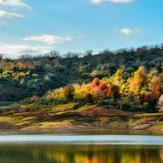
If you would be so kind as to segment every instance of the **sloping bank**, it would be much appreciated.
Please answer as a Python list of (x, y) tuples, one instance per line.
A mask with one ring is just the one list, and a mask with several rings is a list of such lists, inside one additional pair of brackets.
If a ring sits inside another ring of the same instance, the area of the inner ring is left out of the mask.
[(59, 132), (57, 131), (64, 132), (72, 131), (93, 130), (111, 130), (132, 131), (139, 130), (156, 134), (163, 134), (163, 113), (150, 113), (142, 114), (127, 112), (109, 108), (109, 106), (101, 107), (94, 105), (86, 105), (74, 110), (74, 103), (70, 104), (58, 105), (51, 108), (42, 109), (38, 111), (29, 111), (21, 109), (22, 110), (11, 110), (7, 112), (0, 114), (0, 129), (4, 129), (10, 131), (15, 130), (13, 131), (28, 132)]

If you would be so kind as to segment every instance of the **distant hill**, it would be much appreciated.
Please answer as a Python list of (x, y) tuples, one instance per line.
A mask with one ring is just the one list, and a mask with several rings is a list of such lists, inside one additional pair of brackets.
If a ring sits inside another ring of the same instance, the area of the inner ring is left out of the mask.
[(56, 55), (52, 55), (36, 57), (23, 57), (19, 59), (11, 60), (13, 59), (0, 59), (0, 101), (19, 101), (31, 96), (36, 95), (40, 96), (46, 92), (53, 89), (66, 85), (70, 83), (80, 83), (87, 82), (91, 80), (95, 77), (102, 78), (106, 76), (110, 76), (116, 72), (119, 67), (123, 67), (127, 73), (126, 76), (129, 74), (131, 75), (139, 66), (144, 66), (148, 70), (152, 69), (160, 73), (163, 69), (163, 47), (143, 47), (133, 50), (123, 50), (112, 52), (106, 50), (98, 54), (94, 55), (89, 51), (83, 58), (73, 53), (69, 53), (69, 55), (65, 58)]

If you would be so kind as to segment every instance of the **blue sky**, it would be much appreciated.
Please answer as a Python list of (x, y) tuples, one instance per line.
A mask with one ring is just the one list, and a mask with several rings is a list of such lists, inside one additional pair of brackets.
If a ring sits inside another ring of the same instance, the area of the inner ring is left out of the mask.
[(77, 52), (83, 52), (90, 49), (94, 50), (95, 52), (107, 49), (114, 50), (122, 48), (138, 47), (144, 45), (154, 45), (163, 43), (163, 14), (162, 10), (163, 6), (163, 0), (0, 0), (0, 53), (2, 53), (8, 57), (16, 57), (25, 54), (43, 54), (55, 49), (61, 53), (65, 53), (70, 51)]

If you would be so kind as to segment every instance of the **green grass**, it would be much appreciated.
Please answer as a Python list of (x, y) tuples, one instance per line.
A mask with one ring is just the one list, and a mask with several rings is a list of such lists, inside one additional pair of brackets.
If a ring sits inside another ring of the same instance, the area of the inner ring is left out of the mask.
[(163, 115), (163, 113), (142, 113), (140, 114), (135, 114), (134, 117), (137, 118), (149, 117), (154, 116), (159, 116)]

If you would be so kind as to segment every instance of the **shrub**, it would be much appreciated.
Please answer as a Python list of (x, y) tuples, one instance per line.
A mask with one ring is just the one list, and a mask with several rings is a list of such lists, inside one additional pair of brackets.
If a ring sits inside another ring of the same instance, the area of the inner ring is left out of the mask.
[(96, 88), (93, 87), (92, 84), (82, 84), (84, 85), (75, 84), (74, 87), (74, 98), (78, 100), (85, 100), (85, 98), (88, 93), (92, 95), (94, 99), (97, 97), (97, 92)]
[(114, 85), (113, 85), (109, 87), (108, 93), (108, 97), (115, 98), (113, 99), (118, 98), (120, 97), (119, 88), (118, 86)]
[(47, 101), (63, 101), (64, 99), (64, 88), (58, 88), (60, 89), (56, 89), (45, 94), (45, 96), (43, 98)]
[(94, 101), (93, 95), (91, 93), (87, 93), (85, 96), (85, 98), (86, 102), (91, 103), (95, 102)]
[(63, 94), (64, 92), (64, 97), (66, 101), (70, 101), (74, 99), (74, 86), (73, 85), (69, 85), (65, 87), (64, 86), (64, 90)]
[(125, 111), (129, 111), (130, 109), (130, 104), (128, 103), (123, 103), (120, 107), (121, 110)]
[(155, 94), (149, 93), (144, 93), (139, 95), (138, 94), (137, 101), (140, 105), (141, 104), (146, 103), (144, 102), (148, 103), (153, 106), (154, 105), (156, 105), (157, 100), (157, 96)]
[(107, 97), (108, 85), (107, 83), (101, 82), (97, 89), (98, 93), (98, 97), (99, 95), (98, 99), (103, 99)]
[(38, 96), (32, 96), (30, 99), (31, 104), (32, 103), (35, 102), (39, 99)]

